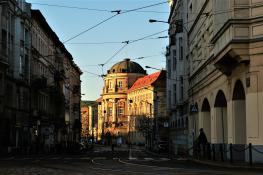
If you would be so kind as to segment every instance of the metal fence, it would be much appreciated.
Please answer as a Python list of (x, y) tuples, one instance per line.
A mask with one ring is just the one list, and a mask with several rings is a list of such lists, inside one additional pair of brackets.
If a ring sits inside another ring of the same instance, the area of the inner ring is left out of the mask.
[(228, 144), (224, 144), (220, 143), (222, 144), (213, 144), (199, 145), (195, 145), (186, 150), (183, 154), (185, 156), (191, 157), (195, 159), (201, 160), (222, 161), (222, 162), (229, 161), (230, 163), (239, 162), (248, 162), (250, 166), (253, 166), (253, 156), (255, 156), (255, 154), (262, 156), (262, 162), (263, 160), (263, 151), (260, 150), (254, 146), (250, 143), (248, 145)]

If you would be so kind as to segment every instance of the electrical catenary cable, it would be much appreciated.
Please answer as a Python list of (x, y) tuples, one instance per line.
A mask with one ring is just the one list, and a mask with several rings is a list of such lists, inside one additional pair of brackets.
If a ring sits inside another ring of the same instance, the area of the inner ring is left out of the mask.
[(121, 10), (114, 10), (110, 12), (115, 13), (116, 13), (116, 14), (109, 17), (105, 19), (91, 27), (73, 36), (68, 39), (67, 39), (62, 43), (64, 44), (76, 38), (97, 27), (106, 22), (119, 15), (128, 13), (143, 9), (152, 7), (157, 6), (162, 4), (167, 3), (167, 1), (163, 1), (165, 2), (162, 2), (154, 4), (141, 7), (128, 10), (123, 11)]

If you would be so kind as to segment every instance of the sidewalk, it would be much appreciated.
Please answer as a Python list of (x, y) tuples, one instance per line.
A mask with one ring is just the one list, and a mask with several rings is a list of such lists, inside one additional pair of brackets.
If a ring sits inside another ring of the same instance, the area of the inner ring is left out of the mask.
[(221, 161), (204, 160), (190, 159), (189, 160), (199, 164), (212, 166), (224, 168), (238, 169), (251, 170), (262, 170), (263, 173), (263, 164), (259, 163), (254, 163), (251, 167), (248, 162), (237, 162), (231, 163), (228, 161), (223, 162)]

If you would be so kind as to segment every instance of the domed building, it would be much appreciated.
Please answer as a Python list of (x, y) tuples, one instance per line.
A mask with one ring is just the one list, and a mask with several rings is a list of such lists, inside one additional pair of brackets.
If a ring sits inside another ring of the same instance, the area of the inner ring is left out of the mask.
[(125, 139), (127, 135), (128, 129), (128, 107), (127, 92), (130, 87), (134, 84), (137, 79), (146, 75), (146, 71), (137, 63), (132, 61), (129, 59), (124, 59), (123, 61), (119, 62), (114, 65), (107, 71), (107, 75), (104, 78), (104, 84), (103, 91), (101, 95), (100, 103), (98, 107), (98, 115), (99, 119), (98, 124), (98, 133), (99, 135), (98, 140), (100, 140), (102, 136), (106, 136), (105, 137), (106, 142), (108, 136), (114, 136)]

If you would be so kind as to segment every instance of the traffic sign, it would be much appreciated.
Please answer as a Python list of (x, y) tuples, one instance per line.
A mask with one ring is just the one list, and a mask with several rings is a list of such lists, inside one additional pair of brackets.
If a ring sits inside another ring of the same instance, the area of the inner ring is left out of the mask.
[(197, 113), (198, 111), (198, 109), (196, 105), (191, 105), (190, 108), (190, 112), (193, 113)]

